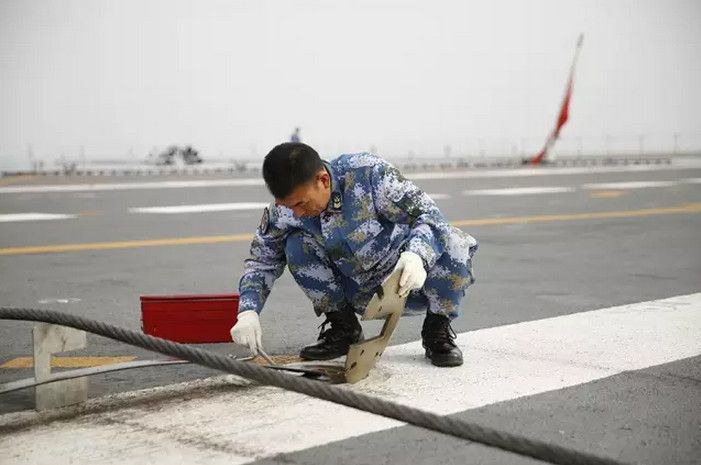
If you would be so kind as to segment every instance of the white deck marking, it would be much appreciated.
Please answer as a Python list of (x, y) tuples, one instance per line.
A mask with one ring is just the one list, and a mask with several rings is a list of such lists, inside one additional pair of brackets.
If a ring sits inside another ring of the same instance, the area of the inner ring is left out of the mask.
[[(406, 177), (413, 180), (470, 179), (569, 175), (603, 173), (619, 173), (648, 172), (693, 169), (701, 168), (701, 160), (676, 161), (668, 165), (641, 165), (619, 166), (581, 167), (546, 167), (458, 170), (443, 172), (431, 172), (405, 173)], [(262, 178), (240, 178), (232, 179), (174, 181), (163, 181), (116, 183), (82, 184), (5, 186), (0, 188), (0, 194), (17, 193), (48, 193), (90, 191), (107, 191), (153, 189), (190, 188), (221, 187), (264, 186)]]
[(608, 173), (627, 173), (695, 169), (701, 168), (701, 159), (678, 160), (668, 165), (640, 165), (616, 166), (570, 167), (550, 167), (486, 169), (458, 170), (441, 172), (407, 173), (406, 177), (413, 180), (428, 179), (463, 179), (486, 178), (503, 178), (520, 177), (587, 174)]
[(462, 192), (463, 195), (472, 196), (505, 196), (520, 195), (543, 194), (561, 193), (572, 192), (576, 189), (569, 187), (550, 186), (552, 187), (521, 187), (511, 188), (467, 190)]
[(0, 223), (7, 222), (17, 222), (34, 221), (55, 220), (76, 218), (79, 215), (65, 214), (35, 213), (16, 213), (14, 214), (0, 214)]
[[(465, 365), (457, 368), (436, 368), (425, 362), (420, 341), (389, 347), (369, 379), (348, 388), (444, 415), (586, 383), (630, 370), (638, 370), (701, 354), (701, 293), (688, 295), (461, 333), (457, 341), (465, 354)], [(4, 465), (38, 463), (59, 464), (90, 461), (125, 464), (178, 462), (182, 463), (241, 464), (282, 453), (288, 453), (402, 425), (398, 422), (271, 387), (240, 388), (183, 396), (159, 404), (139, 403), (123, 409), (107, 408), (96, 413), (0, 436), (0, 450), (4, 451)]]
[(431, 199), (435, 201), (438, 200), (443, 200), (451, 198), (451, 195), (443, 193), (427, 193), (427, 194)]
[(47, 193), (68, 192), (91, 191), (111, 191), (132, 190), (155, 189), (192, 188), (222, 187), (260, 186), (264, 185), (263, 179), (249, 178), (242, 179), (206, 180), (141, 182), (119, 183), (81, 184), (49, 185), (36, 185), (0, 187), (0, 193)]
[(590, 183), (581, 185), (582, 189), (595, 190), (620, 189), (636, 189), (645, 188), (664, 187), (668, 187), (681, 184), (679, 180), (675, 180), (673, 181), (641, 181), (621, 182), (599, 183)]
[(189, 213), (214, 212), (244, 210), (260, 210), (268, 206), (270, 203), (260, 202), (240, 202), (238, 203), (228, 203), (210, 204), (188, 205), (162, 206), (146, 207), (137, 207), (129, 208), (130, 213), (176, 214)]

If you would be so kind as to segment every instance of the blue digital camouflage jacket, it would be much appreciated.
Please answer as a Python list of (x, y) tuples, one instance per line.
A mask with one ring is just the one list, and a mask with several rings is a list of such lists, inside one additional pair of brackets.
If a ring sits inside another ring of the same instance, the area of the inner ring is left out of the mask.
[(245, 268), (239, 283), (240, 300), (239, 312), (250, 310), (261, 311), (275, 281), (283, 272), (286, 264), (285, 249), (286, 236), (295, 231), (302, 229), (322, 243), (338, 272), (362, 286), (379, 272), (384, 272), (395, 263), (387, 263), (387, 259), (396, 261), (397, 254), (388, 251), (405, 250), (414, 252), (421, 257), (427, 270), (432, 268), (439, 256), (443, 254), (450, 234), (456, 231), (448, 223), (432, 199), (412, 182), (403, 177), (397, 169), (378, 156), (367, 153), (343, 155), (325, 164), (331, 178), (331, 196), (326, 210), (317, 217), (295, 217), (289, 208), (273, 204), (267, 207), (251, 245), (250, 258), (245, 260)]

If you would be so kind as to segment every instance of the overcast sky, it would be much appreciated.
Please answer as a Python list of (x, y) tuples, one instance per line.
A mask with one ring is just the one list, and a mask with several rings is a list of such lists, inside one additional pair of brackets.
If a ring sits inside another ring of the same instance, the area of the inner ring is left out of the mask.
[(326, 155), (375, 147), (380, 155), (439, 154), (450, 144), (454, 155), (474, 154), (478, 147), (521, 144), (538, 146), (553, 125), (578, 35), (585, 34), (576, 80), (570, 121), (562, 137), (591, 145), (610, 133), (618, 144), (637, 146), (637, 134), (645, 134), (647, 145), (672, 145), (672, 134), (680, 133), (679, 145), (701, 149), (701, 1), (684, 1), (394, 1), (159, 1), (58, 1), (0, 0), (0, 153), (6, 166), (13, 157), (25, 160), (29, 143), (36, 157), (77, 156), (82, 145), (88, 158), (125, 156), (131, 148), (138, 159), (154, 146), (189, 142), (209, 157), (261, 157), (275, 144), (287, 139), (295, 126), (301, 126), (303, 139)]

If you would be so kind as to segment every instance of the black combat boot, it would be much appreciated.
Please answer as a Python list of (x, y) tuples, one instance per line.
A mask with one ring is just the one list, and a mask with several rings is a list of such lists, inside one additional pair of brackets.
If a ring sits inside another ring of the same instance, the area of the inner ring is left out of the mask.
[(435, 366), (458, 366), (463, 364), (463, 358), (462, 353), (454, 342), (456, 335), (450, 324), (450, 320), (447, 316), (431, 313), (427, 313), (423, 325), (421, 334), (423, 347), (425, 348), (425, 354)]
[[(320, 326), (321, 330), (317, 343), (303, 348), (300, 353), (301, 358), (308, 360), (327, 360), (339, 357), (347, 354), (350, 345), (355, 343), (363, 338), (362, 328), (356, 317), (354, 312), (350, 310), (338, 311), (325, 313), (326, 319)], [(330, 323), (330, 329), (325, 329), (326, 325)]]

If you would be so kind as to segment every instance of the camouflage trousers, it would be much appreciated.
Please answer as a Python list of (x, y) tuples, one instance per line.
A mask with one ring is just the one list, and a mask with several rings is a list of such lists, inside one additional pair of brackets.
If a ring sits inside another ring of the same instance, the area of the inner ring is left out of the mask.
[[(392, 271), (399, 257), (401, 247), (390, 251), (390, 257), (377, 269), (352, 277), (345, 276), (337, 270), (322, 244), (310, 234), (303, 231), (297, 231), (287, 237), (285, 250), (288, 267), (294, 279), (312, 303), (317, 315), (328, 312), (351, 308), (357, 313), (362, 314), (375, 290)], [(433, 267), (427, 271), (427, 277), (423, 287), (409, 293), (404, 314), (422, 314), (428, 312), (446, 315), (453, 319), (459, 316), (459, 307), (468, 287), (475, 281), (472, 262), (473, 257), (478, 247), (474, 239), (457, 228), (453, 228), (455, 233), (451, 235), (445, 251), (438, 259)]]

